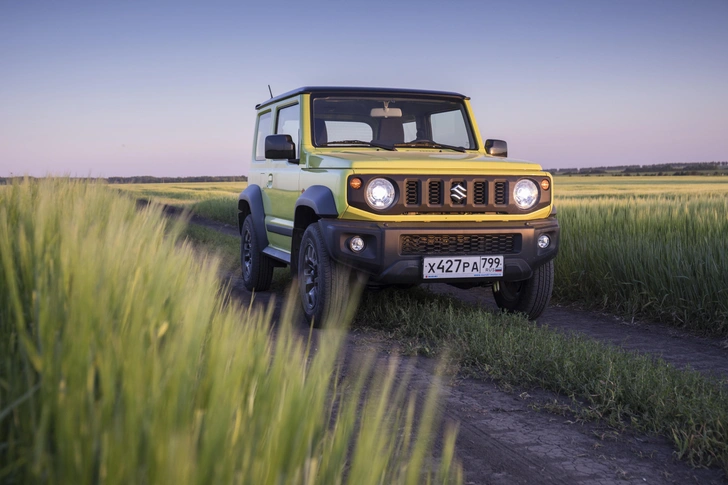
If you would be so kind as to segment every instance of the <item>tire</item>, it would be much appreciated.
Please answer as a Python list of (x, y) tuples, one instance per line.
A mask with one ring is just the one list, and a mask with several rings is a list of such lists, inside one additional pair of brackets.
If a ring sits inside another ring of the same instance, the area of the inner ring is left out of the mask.
[(548, 305), (552, 294), (554, 281), (554, 262), (552, 260), (535, 270), (533, 276), (528, 280), (517, 282), (500, 282), (497, 289), (493, 286), (493, 294), (498, 307), (504, 311), (511, 313), (525, 313), (531, 321), (539, 317)]
[(329, 255), (319, 225), (314, 223), (307, 227), (302, 237), (298, 261), (298, 279), (299, 295), (303, 312), (309, 324), (317, 328), (325, 326), (341, 326), (350, 317), (349, 312), (355, 310), (349, 303), (358, 299), (361, 286), (356, 277), (350, 278), (352, 274), (350, 269), (332, 260)]
[(274, 265), (272, 259), (263, 253), (258, 243), (256, 230), (253, 222), (252, 215), (248, 215), (244, 221), (241, 236), (241, 262), (242, 276), (245, 288), (251, 291), (267, 291), (270, 287), (272, 280)]

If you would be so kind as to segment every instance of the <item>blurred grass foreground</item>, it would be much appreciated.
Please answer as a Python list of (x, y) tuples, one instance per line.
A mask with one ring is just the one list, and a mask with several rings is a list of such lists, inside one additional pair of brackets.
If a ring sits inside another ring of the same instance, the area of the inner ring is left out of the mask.
[(424, 405), (416, 409), (414, 398), (408, 398), (394, 371), (372, 379), (370, 371), (340, 379), (337, 363), (344, 332), (331, 330), (322, 333), (315, 352), (293, 333), (287, 314), (273, 336), (270, 330), (271, 311), (264, 314), (226, 303), (215, 274), (216, 260), (200, 260), (186, 243), (180, 243), (181, 223), (170, 227), (155, 205), (138, 212), (133, 200), (98, 184), (50, 179), (19, 183), (0, 192), (0, 483), (228, 483), (271, 484), (294, 483), (449, 483), (463, 480), (453, 457), (454, 433), (446, 433), (440, 460), (431, 459), (437, 390), (430, 390)]

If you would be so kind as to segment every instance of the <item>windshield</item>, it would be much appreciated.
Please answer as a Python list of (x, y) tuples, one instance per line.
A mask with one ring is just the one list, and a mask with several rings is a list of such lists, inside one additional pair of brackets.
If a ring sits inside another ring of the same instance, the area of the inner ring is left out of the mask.
[(316, 147), (329, 146), (411, 147), (421, 149), (432, 149), (473, 150), (477, 148), (465, 107), (461, 100), (444, 98), (390, 96), (383, 95), (342, 95), (314, 97), (312, 101), (312, 116), (313, 120), (312, 143)]

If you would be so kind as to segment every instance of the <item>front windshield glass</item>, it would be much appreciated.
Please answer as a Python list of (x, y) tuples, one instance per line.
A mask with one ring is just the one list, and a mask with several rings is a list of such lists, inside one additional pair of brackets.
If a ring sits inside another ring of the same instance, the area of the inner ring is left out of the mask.
[(314, 146), (359, 146), (382, 147), (409, 147), (421, 149), (434, 149), (473, 150), (477, 148), (465, 107), (461, 100), (447, 98), (413, 97), (378, 95), (348, 95), (317, 96), (312, 99), (313, 115), (312, 142)]

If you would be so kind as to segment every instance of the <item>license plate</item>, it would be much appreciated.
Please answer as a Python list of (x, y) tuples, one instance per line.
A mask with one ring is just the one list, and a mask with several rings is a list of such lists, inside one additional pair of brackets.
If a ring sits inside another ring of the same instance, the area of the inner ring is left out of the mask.
[(423, 258), (423, 279), (451, 278), (503, 277), (504, 260), (502, 255), (488, 256), (464, 256), (442, 257), (427, 257)]

